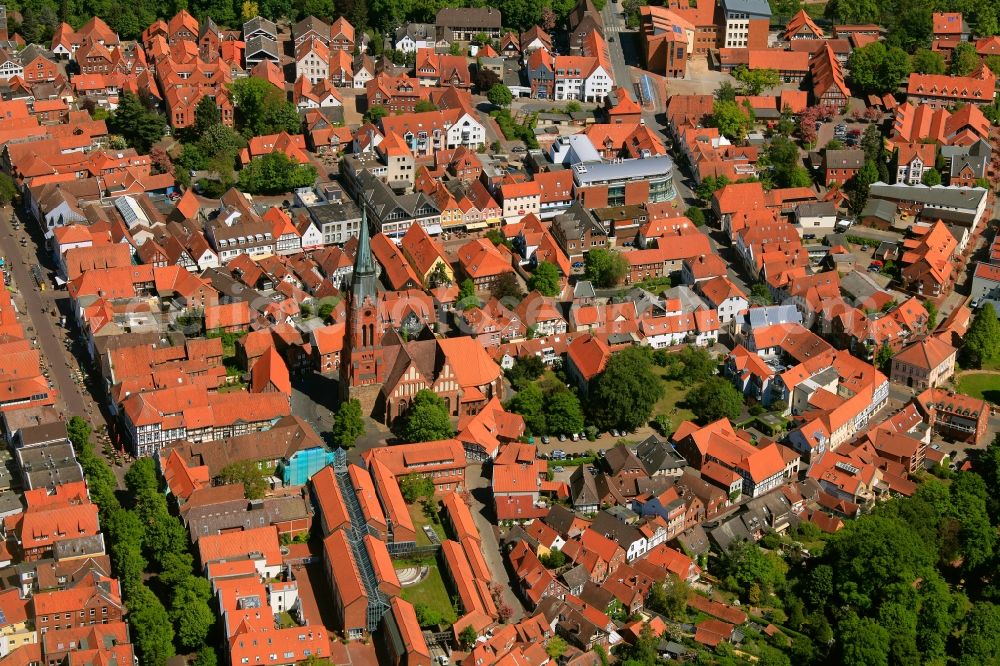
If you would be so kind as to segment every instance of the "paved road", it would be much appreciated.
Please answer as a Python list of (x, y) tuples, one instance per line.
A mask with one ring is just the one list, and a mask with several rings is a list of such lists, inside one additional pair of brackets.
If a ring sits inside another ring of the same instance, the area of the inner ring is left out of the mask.
[(608, 45), (615, 83), (632, 91), (631, 73), (626, 62), (621, 39), (622, 33), (626, 28), (620, 9), (620, 4), (608, 2), (601, 12), (605, 28), (605, 39), (608, 40)]
[(49, 361), (51, 377), (57, 386), (63, 404), (71, 415), (88, 415), (86, 404), (70, 374), (68, 363), (65, 359), (64, 344), (54, 325), (53, 319), (45, 309), (51, 307), (47, 298), (43, 303), (42, 294), (29, 273), (29, 262), (34, 258), (28, 258), (11, 233), (11, 223), (12, 209), (6, 205), (0, 214), (0, 247), (7, 258), (16, 284), (25, 304), (26, 314), (30, 319), (33, 334), (44, 358)]
[(513, 591), (517, 583), (510, 578), (496, 535), (495, 528), (492, 522), (492, 508), (485, 505), (484, 501), (491, 496), (489, 479), (483, 476), (482, 466), (478, 464), (470, 464), (467, 469), (466, 478), (472, 501), (471, 511), (480, 533), (482, 550), (488, 566), (494, 576), (494, 580), (502, 586), (504, 598), (507, 604), (513, 611), (511, 621), (516, 622), (523, 618), (525, 614), (521, 601)]

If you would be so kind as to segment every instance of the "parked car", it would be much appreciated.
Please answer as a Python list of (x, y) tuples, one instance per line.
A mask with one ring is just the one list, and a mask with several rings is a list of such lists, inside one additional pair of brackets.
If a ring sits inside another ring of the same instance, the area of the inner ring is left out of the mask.
[(562, 449), (558, 449), (552, 452), (552, 459), (557, 460), (564, 460), (566, 457), (566, 453)]
[(618, 430), (616, 429), (612, 429), (611, 432), (612, 436), (618, 438), (616, 437), (620, 437), (620, 434)]
[(560, 442), (564, 442), (568, 439), (567, 438), (565, 434), (560, 434), (559, 436), (559, 440)]
[(550, 439), (548, 436), (542, 436), (541, 439), (542, 443), (545, 444), (549, 444), (551, 440)]
[(565, 468), (562, 466), (556, 466), (551, 470), (555, 473), (560, 473), (565, 471)]

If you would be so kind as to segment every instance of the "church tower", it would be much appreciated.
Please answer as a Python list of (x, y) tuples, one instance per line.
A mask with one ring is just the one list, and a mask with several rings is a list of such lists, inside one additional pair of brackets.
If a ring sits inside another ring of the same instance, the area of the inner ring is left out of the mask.
[(346, 311), (347, 318), (344, 355), (341, 365), (341, 385), (343, 394), (360, 400), (364, 413), (370, 414), (374, 408), (384, 379), (382, 336), (377, 289), (377, 273), (375, 261), (372, 254), (367, 216), (367, 206), (363, 205), (361, 227)]

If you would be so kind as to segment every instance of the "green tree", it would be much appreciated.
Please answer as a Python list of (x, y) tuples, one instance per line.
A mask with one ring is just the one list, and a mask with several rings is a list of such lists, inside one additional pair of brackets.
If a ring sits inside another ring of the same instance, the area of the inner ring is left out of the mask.
[(490, 88), (487, 93), (487, 98), (490, 103), (498, 107), (509, 107), (513, 98), (511, 90), (507, 86), (502, 83), (497, 83)]
[(823, 554), (823, 561), (830, 566), (832, 573), (832, 592), (830, 599), (833, 604), (850, 606), (865, 614), (896, 593), (900, 586), (912, 586), (913, 582), (927, 574), (937, 559), (937, 555), (908, 523), (893, 517), (877, 514), (867, 514), (854, 521), (847, 522), (844, 528), (828, 539)]
[(367, 123), (377, 124), (381, 119), (389, 114), (388, 110), (383, 105), (372, 105), (365, 113), (362, 120)]
[(802, 158), (798, 148), (792, 140), (784, 136), (777, 135), (773, 137), (765, 152), (766, 158), (766, 164), (771, 165), (773, 185), (780, 188), (795, 187), (811, 187), (812, 179), (802, 163)]
[(213, 96), (205, 95), (199, 102), (195, 110), (195, 121), (191, 127), (190, 135), (196, 139), (201, 136), (212, 127), (218, 125), (222, 125), (222, 119), (221, 112)]
[(402, 477), (399, 482), (400, 490), (404, 500), (411, 505), (422, 499), (429, 499), (433, 497), (435, 492), (434, 484), (432, 479), (420, 474), (409, 474)]
[(585, 258), (585, 273), (586, 279), (594, 283), (597, 287), (606, 288), (618, 286), (627, 274), (628, 265), (626, 260), (619, 251), (611, 249), (604, 249), (598, 248), (588, 252)]
[(610, 358), (604, 371), (597, 379), (591, 398), (591, 408), (597, 426), (605, 431), (615, 428), (630, 432), (649, 421), (654, 404), (663, 396), (664, 387), (652, 370), (652, 353), (649, 347), (629, 347)]
[(872, 619), (865, 617), (859, 617), (853, 612), (849, 612), (838, 626), (839, 633), (840, 663), (846, 666), (889, 666), (889, 651), (890, 635), (888, 631)]
[(935, 51), (925, 48), (919, 48), (914, 54), (911, 61), (913, 71), (924, 74), (944, 74), (946, 70), (946, 64), (944, 59), (940, 52)]
[(248, 165), (239, 172), (239, 188), (253, 194), (279, 194), (310, 185), (315, 182), (317, 175), (316, 168), (310, 164), (299, 164), (282, 152), (278, 151), (252, 159)]
[(505, 372), (515, 390), (520, 390), (529, 382), (539, 379), (545, 371), (546, 366), (540, 357), (534, 355), (522, 356), (515, 359), (513, 367)]
[(919, 590), (918, 624), (920, 630), (916, 637), (917, 645), (925, 660), (941, 659), (945, 657), (949, 634), (956, 623), (959, 604), (956, 598), (940, 575), (933, 575), (921, 582)]
[(232, 163), (241, 150), (246, 146), (246, 142), (240, 134), (231, 128), (219, 123), (207, 128), (204, 132), (199, 134), (199, 139), (196, 145), (206, 156), (220, 156)]
[(429, 112), (439, 110), (436, 104), (429, 100), (419, 100), (414, 107), (414, 111), (417, 113)]
[(219, 479), (224, 484), (242, 483), (244, 487), (244, 494), (247, 499), (262, 499), (269, 488), (263, 471), (255, 461), (245, 460), (231, 463), (220, 470)]
[[(985, 450), (972, 457), (973, 469), (985, 482), (988, 488), (1000, 488), (1000, 433), (987, 446)], [(1000, 497), (995, 493), (991, 493), (987, 502), (987, 508), (993, 524), (1000, 522)]]
[(697, 226), (703, 226), (706, 221), (704, 213), (701, 208), (692, 206), (687, 209), (685, 215), (691, 222)]
[(218, 659), (214, 647), (206, 646), (201, 648), (198, 652), (194, 662), (194, 666), (218, 666)]
[(418, 442), (440, 440), (450, 437), (453, 433), (448, 410), (443, 398), (429, 390), (425, 389), (418, 392), (414, 398), (406, 414), (401, 432), (402, 439), (409, 442)]
[(884, 372), (889, 369), (894, 353), (891, 347), (887, 344), (882, 344), (876, 351), (874, 359), (874, 365)]
[(781, 84), (781, 79), (777, 70), (769, 69), (757, 69), (751, 70), (746, 67), (741, 65), (736, 68), (733, 73), (734, 78), (742, 84), (744, 94), (754, 96), (760, 95), (765, 90), (773, 88)]
[(176, 637), (181, 648), (187, 651), (197, 650), (203, 647), (216, 618), (206, 600), (189, 588), (182, 588), (174, 594), (171, 607), (170, 616), (177, 629)]
[(992, 54), (984, 57), (983, 61), (995, 75), (1000, 75), (1000, 55)]
[(359, 437), (363, 435), (365, 430), (360, 403), (356, 398), (342, 402), (339, 406), (331, 432), (333, 442), (337, 447), (348, 448), (353, 447)]
[(332, 21), (337, 15), (334, 0), (301, 0), (301, 17), (312, 16), (328, 21)]
[(476, 295), (476, 286), (474, 282), (471, 278), (465, 278), (459, 285), (459, 291), (457, 301), (458, 305), (464, 309), (477, 306), (479, 305), (479, 301)]
[(718, 364), (705, 348), (692, 346), (686, 346), (680, 352), (668, 356), (669, 360), (668, 378), (681, 381), (685, 386), (689, 386), (706, 381), (715, 374)]
[(553, 635), (547, 642), (545, 648), (546, 654), (557, 663), (568, 648), (568, 645), (564, 639), (557, 635)]
[(973, 43), (965, 41), (960, 41), (953, 50), (949, 69), (949, 73), (954, 76), (969, 76), (979, 66), (980, 60), (979, 56)]
[(499, 300), (507, 298), (512, 298), (520, 300), (524, 296), (519, 283), (513, 272), (502, 273), (497, 279), (492, 282), (490, 289), (490, 294)]
[(925, 170), (921, 179), (923, 184), (929, 186), (934, 186), (941, 185), (942, 179), (940, 172), (936, 168), (932, 167)]
[(878, 180), (878, 168), (875, 162), (869, 159), (865, 161), (861, 168), (847, 184), (847, 188), (849, 195), (849, 207), (854, 214), (860, 214), (867, 204), (871, 184)]
[(861, 23), (874, 23), (879, 21), (880, 17), (879, 4), (874, 0), (838, 0), (837, 2), (827, 6), (826, 11), (840, 23), (854, 24)]
[(936, 327), (939, 313), (936, 305), (932, 300), (928, 299), (923, 302), (924, 309), (928, 311), (927, 331), (933, 331)]
[(130, 612), (129, 619), (132, 630), (132, 640), (141, 664), (153, 666), (164, 666), (175, 654), (173, 643), (174, 631), (164, 606), (149, 588), (142, 585), (134, 585), (126, 598)]
[(90, 444), (92, 432), (90, 424), (83, 418), (75, 415), (67, 422), (67, 435), (74, 448), (78, 456), (82, 454), (86, 446)]
[(721, 175), (717, 177), (707, 176), (702, 179), (695, 191), (699, 199), (703, 202), (708, 203), (712, 198), (715, 192), (727, 186), (730, 182), (727, 176)]
[(17, 197), (17, 188), (13, 179), (7, 173), (0, 173), (0, 205), (6, 205), (11, 203)]
[(474, 628), (470, 625), (468, 625), (459, 633), (459, 643), (467, 650), (471, 649), (475, 644), (478, 638), (478, 634)]
[(654, 584), (650, 590), (646, 604), (650, 609), (663, 615), (672, 620), (684, 619), (690, 588), (687, 582), (670, 573), (665, 580)]
[(749, 297), (751, 304), (759, 306), (770, 305), (773, 301), (770, 289), (764, 282), (758, 282), (752, 285)]
[(507, 409), (521, 415), (524, 419), (528, 432), (535, 435), (540, 435), (548, 432), (544, 409), (544, 395), (537, 383), (532, 382), (523, 386), (508, 403)]
[(548, 432), (570, 434), (584, 432), (584, 417), (580, 402), (576, 394), (569, 390), (564, 389), (555, 392), (545, 399), (545, 419)]
[(735, 101), (716, 101), (713, 106), (713, 111), (711, 122), (714, 127), (718, 128), (720, 133), (734, 141), (742, 141), (751, 125), (751, 121), (744, 108)]
[(553, 297), (558, 295), (561, 291), (561, 276), (556, 265), (547, 261), (540, 261), (528, 280), (528, 288), (531, 290), (538, 290), (543, 296)]
[(991, 526), (987, 509), (987, 487), (982, 477), (973, 473), (959, 473), (949, 488), (953, 515), (960, 525), (958, 534), (959, 550), (963, 558), (963, 567), (969, 571), (974, 571), (992, 561), (997, 537), (996, 529)]
[(745, 599), (752, 585), (757, 585), (762, 592), (770, 592), (784, 584), (784, 564), (778, 555), (764, 553), (757, 544), (741, 541), (732, 545), (722, 557), (720, 563), (722, 576), (736, 586), (733, 591), (739, 592)]
[(711, 377), (693, 388), (689, 393), (687, 399), (695, 415), (701, 422), (706, 424), (725, 417), (733, 421), (739, 417), (743, 409), (743, 396), (732, 385), (729, 381), (720, 377)]
[(887, 47), (883, 42), (877, 41), (853, 51), (848, 61), (852, 89), (857, 89), (869, 93), (880, 94), (895, 91), (901, 82), (910, 72), (910, 59), (906, 52), (896, 46)]
[(120, 135), (125, 138), (129, 145), (142, 154), (148, 153), (153, 144), (160, 140), (163, 136), (166, 125), (165, 119), (159, 114), (146, 108), (138, 96), (126, 90), (121, 95), (118, 108), (112, 113), (108, 120), (108, 128), (110, 132)]
[(716, 100), (722, 102), (734, 102), (737, 95), (736, 87), (729, 81), (723, 81), (714, 93)]
[(318, 316), (325, 321), (329, 320), (330, 317), (336, 308), (336, 304), (329, 302), (325, 302), (321, 304), (317, 311)]
[(557, 569), (565, 565), (567, 561), (567, 557), (559, 548), (552, 548), (549, 552), (542, 555), (539, 559), (544, 566), (549, 569)]
[(235, 80), (230, 86), (235, 110), (236, 126), (245, 138), (279, 133), (283, 131), (294, 134), (300, 133), (300, 122), (294, 105), (286, 99), (284, 92), (279, 90), (268, 81), (255, 77), (248, 77)]
[(966, 620), (965, 631), (960, 641), (961, 655), (958, 662), (960, 666), (978, 666), (984, 664), (995, 664), (1000, 658), (1000, 606), (984, 602), (979, 602), (974, 604)]
[(125, 478), (126, 486), (134, 500), (144, 495), (156, 494), (158, 490), (158, 482), (155, 470), (155, 464), (151, 458), (139, 458), (126, 473)]
[(959, 351), (959, 361), (964, 368), (980, 368), (990, 363), (1000, 356), (1000, 324), (991, 303), (986, 303), (978, 311), (964, 339), (964, 343)]

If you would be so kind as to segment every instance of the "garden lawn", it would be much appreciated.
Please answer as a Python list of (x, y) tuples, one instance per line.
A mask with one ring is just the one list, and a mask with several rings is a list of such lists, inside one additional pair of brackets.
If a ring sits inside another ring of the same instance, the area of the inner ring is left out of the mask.
[(959, 392), (974, 397), (984, 399), (995, 404), (1000, 404), (1000, 374), (982, 373), (971, 373), (965, 374), (958, 378), (957, 385)]
[[(664, 380), (665, 394), (654, 406), (652, 413), (653, 418), (662, 413), (671, 417), (674, 429), (681, 422), (694, 419), (694, 413), (685, 405), (678, 405), (685, 401), (689, 389), (677, 380)], [(653, 365), (652, 369), (654, 373), (661, 378), (665, 372), (665, 368)], [(674, 408), (678, 409), (676, 413), (670, 414)]]
[(418, 503), (408, 505), (408, 509), (413, 523), (416, 534), (416, 545), (421, 546), (432, 545), (432, 543), (426, 534), (423, 529), (423, 525), (430, 525), (435, 531), (442, 541), (447, 538), (442, 525), (433, 523), (424, 513), (422, 505)]
[(411, 587), (402, 588), (402, 598), (414, 605), (423, 604), (441, 613), (448, 623), (454, 623), (457, 616), (446, 587), (437, 566), (432, 564), (429, 568), (427, 577), (419, 584)]

